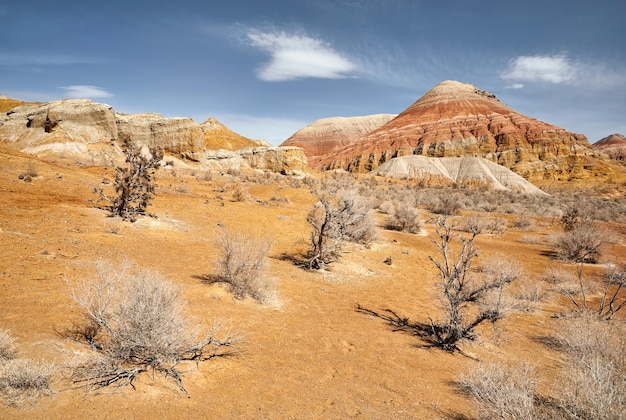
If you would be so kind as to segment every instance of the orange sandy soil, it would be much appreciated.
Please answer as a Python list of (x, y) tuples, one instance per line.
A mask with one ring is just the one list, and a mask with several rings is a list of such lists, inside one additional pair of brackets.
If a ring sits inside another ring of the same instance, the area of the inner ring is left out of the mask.
[[(190, 398), (164, 378), (145, 375), (132, 387), (89, 394), (57, 374), (52, 395), (43, 397), (36, 406), (20, 409), (0, 406), (0, 418), (348, 418), (473, 418), (476, 414), (472, 402), (454, 388), (459, 375), (485, 360), (531, 360), (548, 379), (559, 367), (560, 355), (544, 346), (539, 338), (549, 336), (559, 322), (551, 316), (567, 309), (566, 300), (554, 294), (533, 312), (518, 312), (500, 323), (501, 338), (493, 341), (490, 327), (483, 330), (482, 340), (462, 346), (467, 356), (422, 347), (419, 338), (394, 330), (382, 320), (356, 311), (357, 304), (376, 311), (389, 308), (410, 319), (425, 322), (437, 313), (434, 267), (427, 257), (436, 253), (428, 238), (434, 227), (428, 224), (424, 236), (382, 230), (371, 248), (349, 247), (340, 262), (331, 265), (326, 272), (305, 271), (280, 255), (294, 256), (306, 248), (308, 233), (305, 217), (315, 200), (306, 188), (292, 188), (285, 178), (266, 186), (248, 182), (250, 195), (262, 201), (234, 202), (231, 193), (239, 181), (215, 173), (212, 181), (199, 181), (188, 171), (159, 171), (157, 196), (150, 209), (158, 218), (142, 218), (134, 224), (107, 217), (107, 213), (89, 201), (95, 197), (92, 191), (106, 173), (112, 179), (113, 170), (44, 162), (6, 149), (0, 149), (0, 324), (20, 340), (19, 355), (53, 362), (61, 368), (81, 346), (58, 334), (82, 319), (78, 308), (70, 298), (66, 281), (93, 277), (95, 260), (104, 259), (116, 264), (128, 259), (139, 267), (152, 268), (183, 287), (191, 315), (207, 330), (216, 320), (246, 335), (238, 356), (189, 365), (183, 379)], [(268, 233), (276, 237), (269, 259), (269, 276), (275, 281), (277, 300), (264, 306), (250, 299), (234, 300), (222, 284), (204, 284), (198, 277), (215, 273), (212, 261), (216, 254), (214, 238), (221, 226)], [(519, 260), (526, 271), (521, 283), (539, 281), (549, 263), (547, 240), (551, 221), (537, 219), (538, 227), (533, 233), (510, 228), (502, 237), (481, 236), (477, 242), (485, 257), (498, 254)], [(626, 248), (617, 241), (604, 252), (608, 261), (626, 255)], [(17, 179), (32, 160), (39, 174), (30, 184)], [(290, 202), (270, 201), (273, 196), (288, 197)], [(595, 265), (587, 273), (600, 273), (604, 268)], [(395, 257), (392, 265), (382, 263), (389, 256)], [(537, 245), (521, 239), (532, 235)]]

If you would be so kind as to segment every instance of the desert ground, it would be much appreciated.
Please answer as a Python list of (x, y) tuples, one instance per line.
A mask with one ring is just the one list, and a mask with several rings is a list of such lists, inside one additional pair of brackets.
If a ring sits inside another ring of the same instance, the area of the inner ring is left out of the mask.
[[(505, 231), (480, 234), (476, 242), (481, 251), (478, 266), (491, 258), (518, 261), (524, 272), (511, 293), (534, 288), (540, 296), (498, 323), (496, 332), (489, 326), (480, 326), (478, 339), (462, 343), (462, 353), (428, 348), (420, 337), (393, 326), (378, 315), (389, 309), (402, 317), (421, 322), (440, 317), (436, 269), (428, 256), (438, 257), (431, 241), (434, 231), (430, 211), (422, 210), (423, 232), (414, 234), (384, 229), (386, 215), (377, 209), (378, 237), (368, 246), (346, 245), (339, 260), (322, 271), (308, 270), (293, 262), (307, 251), (310, 229), (305, 218), (317, 200), (306, 183), (276, 174), (233, 174), (187, 169), (160, 169), (156, 176), (156, 198), (148, 210), (156, 217), (142, 217), (133, 223), (110, 217), (92, 190), (105, 176), (112, 180), (113, 169), (39, 160), (4, 147), (0, 151), (0, 326), (17, 338), (19, 356), (55, 364), (56, 370), (50, 393), (20, 406), (0, 405), (0, 418), (266, 418), (270, 419), (345, 418), (475, 418), (479, 415), (472, 399), (458, 388), (461, 375), (488, 361), (529, 362), (541, 375), (540, 391), (549, 396), (558, 385), (564, 356), (546, 343), (563, 324), (563, 315), (574, 309), (572, 303), (545, 279), (549, 266), (575, 273), (578, 266), (557, 261), (550, 249), (550, 234), (558, 229), (559, 219), (556, 215), (531, 215), (532, 225), (515, 228), (516, 214), (462, 210), (454, 219), (461, 223), (473, 214), (485, 219), (500, 218), (506, 221)], [(153, 270), (181, 286), (190, 316), (206, 331), (219, 322), (224, 332), (239, 331), (236, 355), (183, 366), (186, 395), (167, 377), (145, 374), (131, 386), (90, 391), (73, 383), (65, 368), (84, 346), (63, 333), (84, 318), (78, 305), (72, 299), (68, 284), (93, 277), (97, 260), (115, 267), (128, 260), (137, 267)], [(273, 284), (273, 297), (263, 304), (250, 298), (235, 299), (224, 283), (209, 284), (202, 279), (215, 273), (216, 235), (225, 228), (256, 232), (273, 238), (266, 274)], [(626, 225), (601, 221), (600, 226), (610, 234), (598, 264), (584, 264), (585, 275), (599, 282), (609, 263), (623, 262), (626, 255)], [(249, 198), (239, 201), (232, 196), (237, 186), (246, 190)], [(18, 177), (30, 168), (37, 172), (30, 183)], [(600, 294), (589, 291), (590, 302), (598, 301)], [(389, 181), (376, 179), (379, 188)], [(613, 322), (623, 323), (623, 312)]]

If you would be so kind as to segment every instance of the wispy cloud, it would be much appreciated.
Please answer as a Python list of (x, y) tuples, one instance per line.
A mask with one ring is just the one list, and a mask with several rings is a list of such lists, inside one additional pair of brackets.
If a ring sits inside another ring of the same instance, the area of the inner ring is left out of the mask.
[(270, 61), (259, 70), (258, 76), (261, 80), (275, 82), (306, 78), (317, 78), (336, 79), (349, 77), (351, 72), (356, 71), (356, 65), (323, 41), (303, 35), (295, 35), (282, 32), (262, 32), (253, 30), (247, 33), (247, 38), (251, 45), (270, 53), (271, 57)]
[[(503, 71), (500, 75), (502, 79), (518, 82), (544, 82), (558, 84), (572, 83), (576, 81), (580, 73), (580, 64), (572, 60), (565, 55), (541, 55), (537, 56), (519, 56), (511, 60), (507, 69)], [(521, 88), (520, 83), (516, 83), (510, 86), (512, 88)]]
[(114, 96), (114, 95), (101, 88), (95, 86), (87, 85), (74, 85), (70, 86), (66, 86), (61, 88), (65, 89), (68, 97), (73, 98), (106, 98)]
[(14, 67), (21, 66), (61, 66), (79, 64), (92, 64), (100, 62), (98, 60), (91, 58), (62, 54), (48, 54), (44, 53), (40, 54), (20, 53), (0, 53), (0, 66), (10, 66)]

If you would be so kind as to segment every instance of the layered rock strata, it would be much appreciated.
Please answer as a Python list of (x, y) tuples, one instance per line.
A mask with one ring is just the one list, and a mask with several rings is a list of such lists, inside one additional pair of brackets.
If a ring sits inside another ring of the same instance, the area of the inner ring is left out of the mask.
[(436, 157), (467, 156), (481, 156), (511, 169), (528, 180), (551, 179), (569, 179), (587, 176), (585, 170), (593, 172), (593, 151), (584, 135), (571, 133), (559, 127), (522, 115), (501, 102), (492, 94), (469, 84), (452, 81), (445, 81), (435, 87), (395, 118), (362, 138), (333, 152), (336, 157), (322, 169), (343, 169), (354, 172), (368, 172), (394, 157), (410, 155), (420, 155)]
[(608, 136), (598, 141), (592, 145), (593, 149), (601, 152), (606, 154), (612, 159), (622, 161), (626, 161), (626, 137), (620, 134), (616, 133)]
[(318, 120), (298, 131), (285, 141), (280, 146), (294, 146), (303, 148), (311, 167), (317, 167), (329, 164), (333, 159), (337, 150), (359, 141), (362, 137), (385, 124), (398, 115), (394, 114), (376, 114), (378, 115), (347, 117), (339, 117), (327, 118)]

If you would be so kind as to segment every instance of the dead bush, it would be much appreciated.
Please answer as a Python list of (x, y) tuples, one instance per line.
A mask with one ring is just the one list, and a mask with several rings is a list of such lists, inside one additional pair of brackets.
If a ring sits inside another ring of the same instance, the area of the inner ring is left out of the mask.
[(345, 184), (350, 181), (344, 177), (323, 183), (321, 188), (314, 191), (319, 200), (309, 214), (307, 220), (312, 229), (310, 238), (311, 242), (311, 247), (309, 259), (305, 265), (307, 268), (320, 269), (329, 263), (337, 259), (344, 242), (349, 241), (362, 244), (369, 244), (376, 237), (376, 224), (370, 204), (359, 197), (353, 189), (346, 189)]
[(200, 337), (195, 322), (188, 317), (185, 310), (185, 302), (180, 293), (179, 287), (152, 271), (133, 269), (128, 263), (118, 268), (106, 262), (98, 262), (96, 279), (70, 284), (71, 296), (83, 311), (84, 321), (78, 324), (73, 332), (78, 340), (90, 346), (91, 352), (70, 366), (70, 373), (75, 383), (85, 386), (88, 391), (95, 390), (112, 385), (119, 387), (133, 384), (142, 373), (161, 374), (166, 378), (171, 378), (182, 391), (187, 393), (183, 385), (181, 363), (185, 361), (202, 361), (229, 354), (236, 336), (230, 333), (223, 339), (217, 339), (219, 332), (217, 327)]
[(55, 370), (53, 365), (45, 363), (39, 363), (30, 359), (17, 358), (15, 359), (5, 360), (0, 362), (0, 395), (6, 405), (22, 407), (26, 403), (34, 404), (38, 402), (41, 396), (50, 394), (52, 378)]
[(216, 238), (219, 254), (217, 262), (218, 274), (218, 280), (228, 284), (235, 298), (242, 299), (248, 296), (262, 303), (267, 303), (273, 293), (271, 282), (265, 275), (265, 271), (267, 262), (266, 258), (273, 241), (270, 236), (255, 235), (249, 232), (236, 231), (225, 228)]
[(558, 233), (553, 236), (553, 249), (560, 259), (566, 262), (573, 263), (579, 263), (583, 262), (592, 263), (596, 263), (599, 259), (601, 255), (601, 250), (605, 243), (605, 237), (602, 231), (593, 222), (588, 222), (576, 226), (570, 230)]
[(485, 266), (480, 276), (472, 270), (474, 259), (478, 257), (480, 251), (473, 245), (478, 232), (474, 231), (468, 239), (453, 232), (453, 226), (444, 217), (436, 220), (436, 237), (431, 240), (440, 254), (439, 259), (429, 258), (438, 270), (439, 278), (440, 299), (444, 316), (442, 320), (436, 321), (431, 320), (431, 337), (435, 345), (449, 351), (459, 350), (458, 343), (463, 340), (472, 340), (476, 338), (475, 328), (485, 321), (494, 323), (503, 318), (506, 312), (512, 308), (511, 301), (504, 292), (504, 288), (519, 277), (521, 273), (519, 267), (510, 261), (493, 262)]
[(0, 399), (7, 405), (21, 407), (26, 403), (34, 404), (39, 400), (41, 396), (51, 393), (51, 384), (53, 375), (55, 371), (54, 365), (23, 358), (16, 358), (16, 339), (6, 330), (0, 328)]
[(410, 233), (416, 233), (420, 232), (423, 226), (420, 217), (421, 215), (419, 210), (413, 205), (406, 201), (398, 202), (394, 207), (390, 217), (387, 226), (390, 229)]
[(562, 319), (561, 328), (557, 331), (556, 338), (566, 356), (565, 362), (561, 372), (561, 378), (558, 395), (559, 406), (568, 417), (575, 419), (624, 419), (624, 407), (626, 407), (626, 336), (623, 325), (605, 321), (583, 314), (579, 316)]
[(535, 397), (538, 381), (534, 368), (528, 364), (521, 364), (509, 366), (501, 363), (493, 362), (485, 362), (474, 368), (462, 376), (460, 382), (461, 388), (471, 396), (476, 404), (477, 410), (480, 418), (489, 419), (513, 419), (528, 420), (542, 418), (538, 416)]
[(163, 150), (151, 149), (149, 157), (143, 154), (139, 145), (127, 138), (124, 141), (126, 161), (126, 166), (116, 167), (115, 188), (115, 195), (110, 197), (105, 192), (103, 185), (97, 186), (94, 190), (99, 196), (98, 201), (104, 200), (110, 203), (109, 210), (112, 216), (118, 216), (126, 220), (135, 221), (138, 215), (144, 215), (155, 194), (154, 173), (158, 167), (163, 157)]

